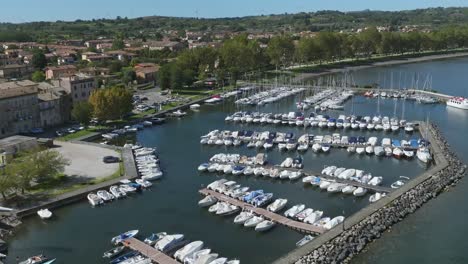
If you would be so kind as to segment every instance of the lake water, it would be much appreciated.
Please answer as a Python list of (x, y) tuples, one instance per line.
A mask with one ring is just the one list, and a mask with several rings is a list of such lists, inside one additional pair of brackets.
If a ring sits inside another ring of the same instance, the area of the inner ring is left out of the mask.
[[(268, 263), (295, 248), (295, 243), (302, 235), (279, 225), (269, 232), (263, 234), (232, 224), (233, 217), (218, 217), (197, 206), (197, 201), (202, 198), (198, 193), (200, 187), (224, 176), (213, 174), (198, 174), (197, 167), (200, 163), (205, 162), (214, 154), (222, 152), (254, 155), (257, 151), (245, 147), (231, 148), (199, 145), (199, 137), (214, 129), (238, 130), (242, 129), (288, 131), (298, 134), (304, 133), (325, 134), (328, 130), (265, 126), (238, 125), (224, 122), (225, 116), (237, 110), (231, 103), (226, 103), (215, 106), (203, 106), (199, 112), (190, 113), (186, 118), (172, 120), (163, 125), (143, 130), (135, 136), (141, 144), (158, 148), (165, 176), (161, 181), (155, 183), (152, 189), (141, 194), (92, 209), (86, 201), (55, 210), (56, 217), (50, 221), (42, 221), (35, 217), (25, 219), (24, 223), (13, 238), (9, 240), (9, 261), (14, 263), (14, 257), (19, 256), (23, 259), (31, 255), (41, 253), (58, 258), (57, 263), (106, 263), (101, 257), (103, 252), (111, 247), (109, 239), (124, 230), (139, 229), (143, 236), (153, 232), (183, 233), (190, 240), (202, 240), (206, 245), (223, 256), (241, 259), (242, 263)], [(465, 180), (457, 188), (429, 203), (402, 223), (395, 226), (384, 238), (369, 246), (369, 252), (362, 254), (355, 259), (355, 263), (418, 263), (423, 262), (466, 263), (466, 254), (463, 250), (467, 245), (462, 231), (468, 212), (461, 208), (456, 208), (452, 204), (466, 202), (468, 197), (464, 192)], [(296, 182), (273, 180), (263, 178), (230, 176), (241, 184), (274, 193), (276, 198), (287, 198), (290, 205), (302, 203), (309, 207), (322, 210), (329, 216), (350, 215), (368, 204), (368, 196), (361, 199), (340, 194), (332, 195)], [(454, 148), (466, 162), (468, 158), (467, 143), (463, 138), (468, 130), (468, 112), (447, 108), (443, 105), (422, 105), (410, 102), (387, 100), (380, 100), (380, 113), (393, 116), (396, 102), (396, 114), (401, 117), (404, 102), (404, 117), (409, 120), (423, 120), (428, 117), (439, 125)], [(384, 177), (387, 186), (401, 175), (414, 177), (426, 169), (420, 162), (365, 156), (361, 157), (350, 155), (344, 150), (332, 149), (329, 154), (316, 154), (309, 151), (303, 155), (306, 170), (320, 171), (324, 165), (337, 165), (362, 169)], [(462, 95), (468, 82), (468, 76), (461, 73), (468, 71), (468, 58), (363, 70), (354, 73), (356, 82), (368, 83), (375, 82), (375, 74), (380, 75), (391, 72), (410, 72), (431, 73), (433, 77), (433, 88), (446, 93)], [(346, 104), (345, 113), (360, 115), (374, 115), (377, 111), (377, 100), (357, 97)], [(296, 109), (293, 98), (257, 109), (261, 111), (284, 112)], [(275, 149), (268, 152), (268, 161), (276, 165), (287, 157), (294, 157), (298, 153), (280, 152)], [(353, 131), (347, 134), (384, 137), (385, 133)], [(405, 133), (390, 135), (395, 138), (410, 138)], [(330, 112), (333, 116), (341, 112)]]

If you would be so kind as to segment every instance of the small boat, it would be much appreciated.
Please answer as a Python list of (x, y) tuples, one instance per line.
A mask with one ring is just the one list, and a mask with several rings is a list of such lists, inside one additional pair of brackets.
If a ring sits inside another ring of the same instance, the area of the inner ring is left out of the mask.
[(181, 245), (183, 241), (184, 237), (184, 235), (180, 234), (176, 234), (172, 235), (167, 235), (157, 242), (156, 243), (154, 247), (159, 250), (163, 252), (167, 252), (172, 250)]
[(41, 219), (48, 219), (52, 217), (52, 212), (48, 209), (41, 209), (37, 211), (37, 213)]
[(130, 230), (132, 231), (128, 231), (112, 238), (111, 241), (112, 244), (118, 244), (126, 240), (127, 239), (131, 238), (137, 235), (139, 231), (140, 230)]
[(360, 155), (365, 153), (365, 150), (367, 150), (363, 147), (356, 147), (356, 153)]
[(198, 110), (200, 108), (200, 104), (192, 104), (191, 106), (190, 104), (190, 109), (194, 110)]
[(341, 190), (343, 192), (341, 193), (348, 194), (353, 194), (353, 192), (358, 188), (353, 186), (349, 185), (345, 187)]
[(306, 218), (311, 214), (313, 213), (313, 209), (309, 208), (308, 208), (304, 210), (299, 213), (295, 216), (297, 220), (302, 221)]
[(273, 203), (267, 206), (267, 210), (273, 212), (277, 212), (284, 208), (286, 205), (288, 201), (287, 199), (283, 199), (279, 198), (281, 199), (276, 199)]
[(314, 212), (304, 219), (304, 222), (309, 224), (313, 224), (321, 218), (323, 214), (323, 211), (316, 210)]
[(226, 204), (226, 205), (219, 208), (218, 209), (216, 212), (217, 215), (222, 215), (224, 216), (231, 215), (239, 211), (240, 209), (240, 207), (234, 205)]
[(367, 193), (367, 189), (360, 187), (358, 187), (355, 191), (354, 189), (353, 195), (357, 197), (363, 196)]
[(331, 181), (321, 180), (321, 182), (319, 186), (320, 189), (325, 190), (326, 190), (331, 183), (332, 183)]
[(376, 186), (381, 184), (383, 180), (383, 177), (379, 176), (375, 176), (377, 177), (373, 177), (367, 184), (371, 185)]
[(203, 249), (195, 252), (191, 255), (186, 256), (183, 263), (188, 264), (192, 264), (199, 258), (204, 255), (207, 255), (211, 253), (211, 249)]
[(300, 240), (296, 243), (296, 247), (301, 247), (306, 244), (313, 240), (315, 237), (311, 235), (307, 235), (305, 236)]
[(111, 201), (115, 198), (114, 197), (112, 194), (105, 190), (100, 190), (97, 192), (97, 196), (103, 200), (105, 202)]
[(50, 260), (44, 256), (42, 255), (39, 255), (31, 257), (24, 261), (19, 262), (19, 264), (42, 264), (49, 263), (49, 264), (54, 262), (56, 260), (54, 259)]
[(118, 264), (128, 259), (130, 259), (140, 254), (140, 253), (136, 251), (132, 251), (130, 252), (125, 254), (114, 259), (110, 261), (110, 264)]
[(325, 224), (323, 226), (324, 228), (329, 230), (336, 226), (344, 221), (344, 216), (338, 216), (334, 218), (329, 221)]
[(373, 203), (381, 199), (381, 198), (386, 196), (385, 193), (381, 193), (377, 192), (376, 193), (370, 196), (369, 198), (369, 202)]
[(193, 264), (210, 264), (215, 260), (217, 259), (218, 255), (219, 254), (213, 253), (210, 254), (202, 255), (193, 262)]
[(135, 181), (136, 183), (141, 185), (144, 188), (148, 188), (152, 186), (152, 183), (144, 179), (136, 179)]
[(236, 224), (243, 224), (254, 216), (253, 212), (248, 211), (244, 211), (240, 213), (240, 214), (235, 217), (234, 222)]
[(125, 250), (125, 246), (120, 246), (111, 249), (103, 253), (103, 258), (112, 258), (120, 254)]
[(144, 244), (145, 243), (152, 246), (158, 241), (160, 240), (168, 234), (165, 232), (161, 232), (159, 233), (152, 233), (148, 238), (147, 236), (144, 240)]
[(176, 117), (181, 117), (186, 115), (188, 113), (181, 111), (179, 108), (179, 110), (172, 112), (172, 115)]
[(405, 184), (405, 182), (401, 180), (399, 180), (391, 184), (391, 188), (395, 189), (399, 188)]
[(183, 261), (186, 257), (191, 255), (196, 252), (202, 249), (204, 245), (205, 244), (201, 241), (195, 241), (188, 244), (175, 252), (174, 257), (175, 258), (180, 261)]
[(100, 197), (93, 193), (89, 193), (87, 196), (87, 198), (89, 202), (92, 206), (95, 206), (99, 205), (103, 203), (103, 201)]
[(205, 171), (209, 168), (210, 164), (206, 163), (204, 163), (198, 166), (198, 171)]
[(111, 186), (110, 189), (109, 189), (113, 196), (114, 195), (117, 199), (120, 198), (125, 197), (126, 195), (126, 193), (120, 190), (120, 188), (118, 186), (114, 185), (115, 186)]
[(260, 216), (255, 216), (251, 218), (244, 223), (244, 227), (254, 227), (261, 222), (264, 221), (264, 218)]
[(255, 231), (259, 232), (263, 232), (268, 230), (272, 228), (277, 224), (272, 221), (268, 220), (265, 220), (256, 225), (255, 230)]
[(396, 158), (401, 158), (404, 154), (404, 152), (399, 148), (394, 148), (392, 154), (393, 152), (393, 156)]
[(297, 204), (299, 205), (295, 205), (286, 211), (285, 210), (284, 216), (288, 217), (293, 218), (299, 213), (305, 209), (305, 205), (303, 204)]
[(218, 199), (216, 197), (209, 195), (207, 196), (198, 202), (198, 205), (201, 207), (206, 207), (211, 206), (217, 202), (218, 202)]
[(303, 176), (301, 175), (303, 175), (301, 171), (292, 171), (294, 172), (290, 172), (289, 175), (289, 179), (292, 180), (296, 180), (301, 177)]
[(130, 258), (119, 263), (120, 264), (150, 264), (152, 263), (151, 259), (145, 257), (141, 255), (137, 255), (137, 256)]

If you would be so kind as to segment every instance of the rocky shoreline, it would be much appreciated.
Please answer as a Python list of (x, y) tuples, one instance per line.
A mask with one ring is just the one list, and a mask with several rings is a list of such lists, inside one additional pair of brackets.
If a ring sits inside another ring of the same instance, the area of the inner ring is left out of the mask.
[(434, 138), (440, 142), (440, 147), (444, 156), (448, 163), (448, 166), (437, 172), (428, 179), (400, 196), (390, 203), (367, 217), (357, 224), (342, 232), (339, 236), (324, 244), (308, 254), (300, 258), (296, 263), (347, 263), (356, 255), (363, 251), (366, 245), (370, 243), (374, 240), (380, 238), (381, 234), (393, 225), (401, 221), (408, 215), (414, 212), (425, 203), (449, 188), (456, 185), (465, 174), (467, 166), (462, 163), (458, 158), (456, 154), (451, 151), (447, 142), (436, 125), (432, 124), (431, 127)]

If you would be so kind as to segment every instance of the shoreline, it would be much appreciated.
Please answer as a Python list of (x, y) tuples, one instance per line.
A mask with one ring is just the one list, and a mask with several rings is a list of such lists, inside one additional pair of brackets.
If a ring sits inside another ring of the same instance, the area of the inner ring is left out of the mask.
[(328, 69), (321, 70), (318, 72), (314, 72), (306, 73), (308, 72), (298, 73), (297, 77), (293, 78), (295, 82), (299, 82), (318, 77), (334, 74), (360, 70), (365, 69), (376, 67), (381, 67), (406, 64), (417, 63), (439, 60), (451, 59), (455, 58), (468, 57), (468, 51), (458, 52), (442, 54), (432, 55), (428, 55), (424, 56), (401, 59), (392, 59), (385, 61), (381, 61), (373, 62), (361, 65), (340, 67), (339, 65)]

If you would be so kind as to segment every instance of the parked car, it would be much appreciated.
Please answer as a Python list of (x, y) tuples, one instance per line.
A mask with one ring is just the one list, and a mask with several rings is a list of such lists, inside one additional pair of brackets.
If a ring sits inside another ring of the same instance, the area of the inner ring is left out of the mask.
[(106, 163), (115, 163), (120, 162), (120, 159), (118, 157), (112, 156), (106, 156), (104, 157), (103, 158), (103, 162)]

